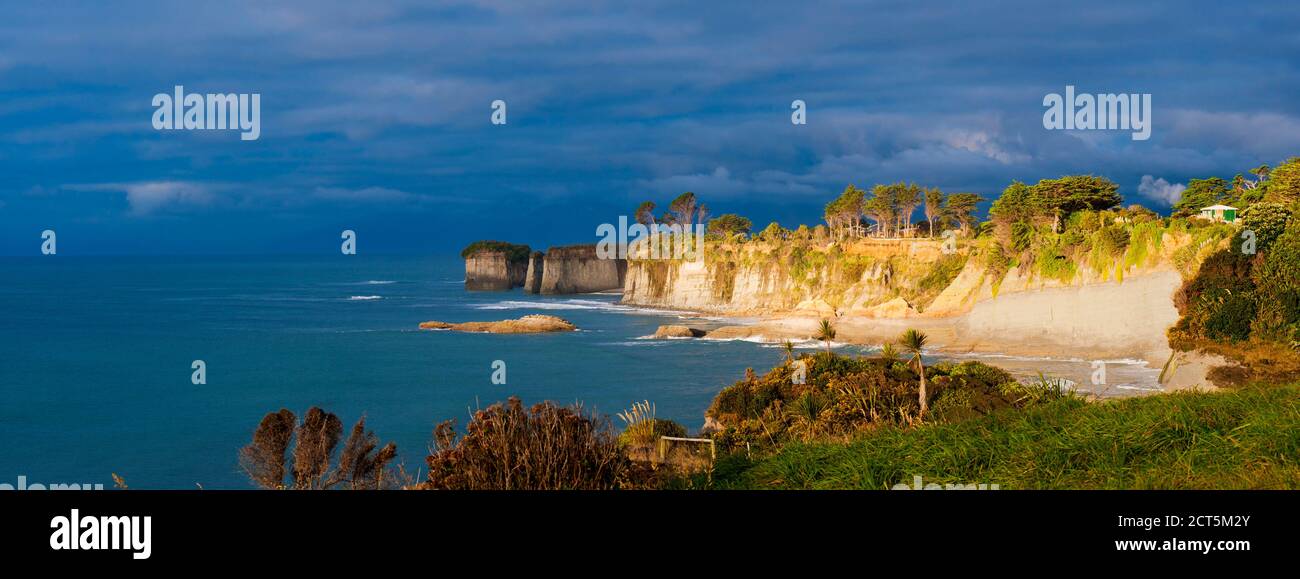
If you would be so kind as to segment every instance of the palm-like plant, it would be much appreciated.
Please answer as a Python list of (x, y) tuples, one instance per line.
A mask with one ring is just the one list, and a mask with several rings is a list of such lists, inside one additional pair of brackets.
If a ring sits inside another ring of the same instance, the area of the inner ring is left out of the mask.
[(830, 342), (834, 340), (836, 336), (836, 331), (832, 323), (827, 319), (821, 319), (816, 339), (825, 342), (827, 353), (831, 352)]
[(798, 424), (802, 427), (805, 440), (810, 440), (814, 438), (820, 433), (822, 423), (821, 414), (831, 406), (826, 398), (812, 391), (806, 391), (800, 396), (791, 401), (787, 411), (788, 415)]
[(888, 367), (899, 360), (899, 353), (893, 344), (887, 343), (882, 345), (879, 356), (881, 360), (885, 362)]
[(906, 352), (912, 356), (910, 363), (914, 363), (920, 376), (918, 400), (920, 407), (918, 418), (923, 418), (928, 408), (926, 389), (926, 381), (925, 370), (922, 359), (922, 351), (928, 340), (927, 335), (915, 329), (909, 329), (900, 336), (899, 344)]
[(793, 342), (787, 339), (782, 345), (783, 348), (786, 353), (787, 357), (787, 362), (791, 364), (794, 360), (794, 352), (795, 346)]

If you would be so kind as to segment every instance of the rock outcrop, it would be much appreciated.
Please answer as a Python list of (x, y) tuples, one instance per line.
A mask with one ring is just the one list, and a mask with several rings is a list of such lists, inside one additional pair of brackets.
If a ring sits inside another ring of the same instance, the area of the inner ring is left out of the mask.
[(596, 256), (596, 246), (593, 244), (562, 247), (553, 247), (546, 252), (542, 262), (542, 271), (539, 292), (543, 294), (562, 294), (585, 293), (622, 289), (627, 269), (627, 259), (606, 259)]
[(536, 294), (540, 293), (544, 268), (544, 262), (545, 254), (539, 251), (532, 253), (529, 258), (526, 275), (524, 283), (524, 292)]
[(653, 336), (655, 339), (678, 338), (696, 338), (703, 337), (708, 333), (704, 330), (681, 325), (660, 325)]
[(503, 334), (538, 333), (573, 331), (577, 329), (573, 324), (561, 318), (554, 316), (533, 314), (524, 316), (518, 319), (486, 322), (472, 322), (452, 323), (436, 321), (423, 322), (418, 325), (421, 329), (492, 333)]
[(487, 291), (506, 291), (524, 284), (526, 276), (530, 251), (529, 246), (497, 241), (476, 241), (462, 250), (461, 255), (466, 261), (465, 286), (466, 290)]

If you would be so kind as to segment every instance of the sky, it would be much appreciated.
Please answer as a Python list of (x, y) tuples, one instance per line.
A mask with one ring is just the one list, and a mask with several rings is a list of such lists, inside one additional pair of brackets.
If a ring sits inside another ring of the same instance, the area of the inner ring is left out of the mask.
[[(0, 255), (39, 255), (44, 229), (57, 232), (59, 255), (338, 253), (343, 229), (356, 231), (358, 252), (448, 254), (476, 239), (498, 239), (536, 246), (596, 242), (595, 230), (651, 199), (663, 209), (675, 195), (692, 190), (715, 214), (739, 212), (757, 225), (817, 223), (827, 202), (851, 183), (864, 187), (901, 180), (994, 197), (1008, 184), (1082, 172), (1103, 175), (1118, 183), (1126, 200), (1166, 211), (1187, 179), (1236, 174), (1300, 154), (1300, 9), (1292, 2), (941, 2), (791, 3), (427, 1), (29, 2), (0, 0)], [(1152, 94), (1150, 140), (1132, 140), (1130, 131), (1062, 131), (1043, 128), (1044, 98), (1070, 85), (1082, 93)], [(155, 130), (153, 98), (179, 85), (188, 92), (260, 94), (260, 138), (246, 141), (230, 130)], [(807, 104), (807, 124), (791, 124), (791, 101)], [(494, 100), (506, 102), (506, 125), (491, 123)]]

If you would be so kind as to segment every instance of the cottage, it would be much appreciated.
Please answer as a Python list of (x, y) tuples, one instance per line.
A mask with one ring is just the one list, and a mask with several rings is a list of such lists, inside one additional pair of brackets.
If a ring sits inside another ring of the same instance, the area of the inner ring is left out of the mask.
[(1234, 223), (1237, 219), (1238, 208), (1219, 204), (1217, 205), (1209, 206), (1201, 209), (1199, 217), (1207, 220), (1219, 222)]

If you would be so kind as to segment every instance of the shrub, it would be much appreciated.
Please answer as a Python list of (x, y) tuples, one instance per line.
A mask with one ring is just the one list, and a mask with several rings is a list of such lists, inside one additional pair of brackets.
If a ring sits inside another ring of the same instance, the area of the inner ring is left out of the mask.
[[(287, 409), (265, 415), (254, 433), (252, 442), (239, 451), (239, 464), (255, 485), (265, 489), (319, 490), (333, 488), (378, 489), (399, 487), (404, 481), (387, 466), (396, 456), (396, 445), (391, 442), (376, 451), (379, 441), (374, 433), (366, 430), (364, 416), (356, 423), (338, 456), (338, 462), (331, 468), (334, 452), (342, 436), (342, 424), (336, 415), (312, 406), (295, 429), (295, 415)], [(288, 466), (286, 454), (291, 444), (296, 442), (292, 457), (292, 466)], [(286, 473), (291, 473), (291, 479), (285, 480)]]
[(1300, 226), (1295, 226), (1279, 237), (1252, 272), (1252, 278), (1257, 289), (1258, 305), (1257, 316), (1252, 324), (1252, 333), (1261, 339), (1288, 343), (1300, 340)]
[(510, 490), (611, 489), (626, 486), (631, 463), (619, 448), (608, 421), (586, 412), (581, 406), (561, 407), (549, 402), (540, 403), (525, 411), (519, 398), (511, 397), (505, 404), (498, 403), (475, 413), (463, 438), (457, 439), (453, 420), (437, 425), (434, 434), (435, 451), (426, 460), (431, 472), (419, 488), (473, 490), (489, 489)]
[[(1266, 251), (1273, 242), (1285, 232), (1292, 215), (1291, 211), (1284, 205), (1273, 203), (1256, 203), (1242, 210), (1240, 223), (1243, 231), (1252, 231), (1255, 236), (1255, 251), (1259, 252)], [(1232, 244), (1239, 252), (1244, 250), (1245, 244), (1239, 236)]]

